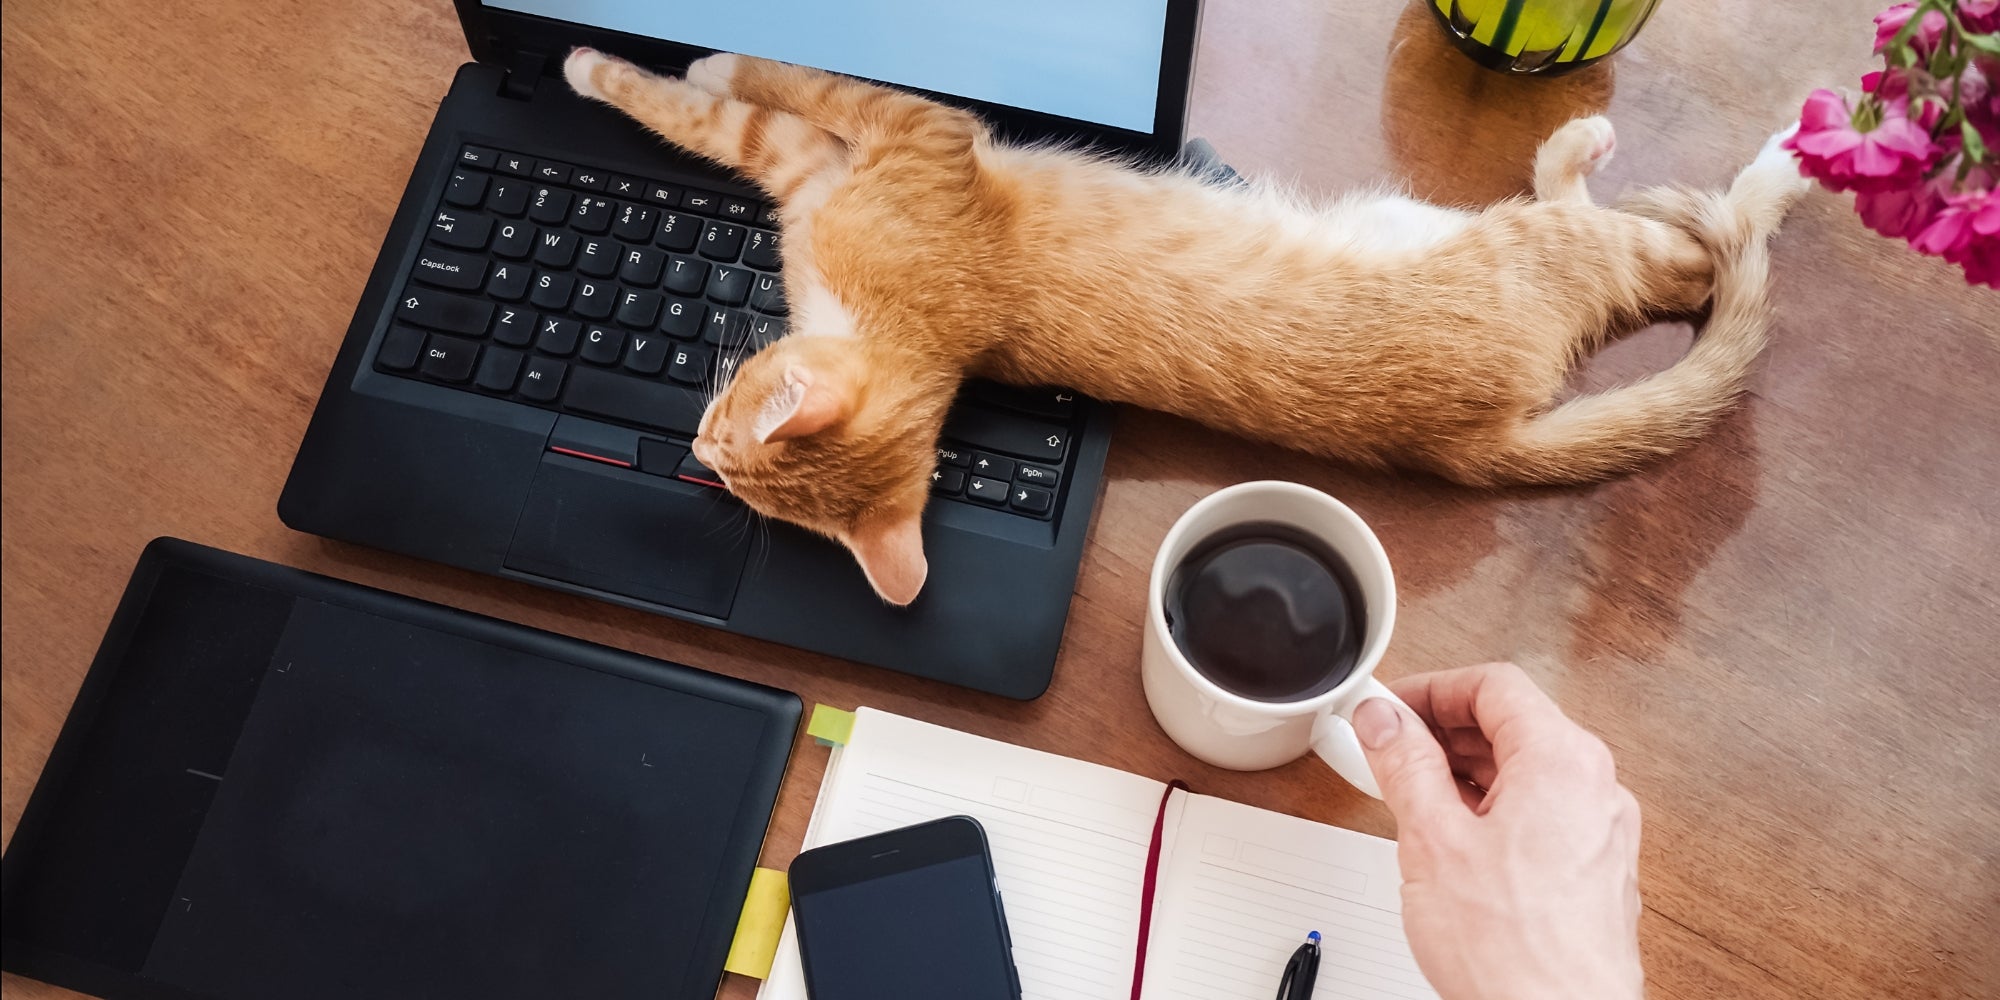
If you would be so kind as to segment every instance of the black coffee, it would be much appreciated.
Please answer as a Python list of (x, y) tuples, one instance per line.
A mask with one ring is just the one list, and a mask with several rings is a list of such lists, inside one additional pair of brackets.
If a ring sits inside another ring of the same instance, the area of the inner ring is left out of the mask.
[(1358, 658), (1366, 626), (1360, 590), (1348, 565), (1322, 541), (1292, 526), (1258, 521), (1238, 526), (1206, 539), (1184, 559), (1170, 577), (1164, 597), (1168, 629), (1180, 651), (1199, 672), (1228, 691), (1252, 699), (1275, 702), (1302, 700), (1332, 689), (1350, 674)]

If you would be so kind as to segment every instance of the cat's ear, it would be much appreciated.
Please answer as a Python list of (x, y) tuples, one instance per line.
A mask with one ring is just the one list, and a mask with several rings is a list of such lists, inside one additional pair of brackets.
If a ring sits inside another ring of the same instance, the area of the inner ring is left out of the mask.
[(870, 584), (883, 599), (898, 606), (908, 605), (918, 595), (927, 577), (927, 563), (923, 551), (920, 513), (859, 527), (841, 538), (860, 564)]
[(779, 386), (760, 410), (753, 427), (756, 438), (763, 443), (781, 442), (818, 433), (852, 416), (856, 387), (841, 373), (820, 371), (794, 364), (785, 369)]

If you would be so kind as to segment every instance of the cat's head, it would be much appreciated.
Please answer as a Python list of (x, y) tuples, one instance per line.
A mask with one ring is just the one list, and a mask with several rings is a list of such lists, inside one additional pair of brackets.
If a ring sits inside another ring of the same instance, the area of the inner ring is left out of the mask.
[(920, 522), (935, 462), (935, 440), (956, 385), (862, 339), (794, 333), (745, 360), (705, 413), (693, 446), (696, 457), (719, 474), (730, 491), (756, 511), (836, 539), (852, 552), (877, 593), (892, 604), (906, 605), (917, 596), (927, 576)]

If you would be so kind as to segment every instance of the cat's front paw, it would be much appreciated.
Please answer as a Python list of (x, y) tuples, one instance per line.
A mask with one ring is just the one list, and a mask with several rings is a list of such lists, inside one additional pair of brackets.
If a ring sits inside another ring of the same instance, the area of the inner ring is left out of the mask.
[(717, 97), (731, 97), (733, 83), (741, 58), (735, 54), (719, 53), (699, 59), (689, 65), (685, 78), (689, 84)]
[(587, 47), (579, 47), (572, 50), (564, 62), (563, 70), (565, 79), (576, 93), (587, 98), (603, 101), (609, 100), (596, 78), (599, 68), (610, 65), (613, 61), (603, 54)]

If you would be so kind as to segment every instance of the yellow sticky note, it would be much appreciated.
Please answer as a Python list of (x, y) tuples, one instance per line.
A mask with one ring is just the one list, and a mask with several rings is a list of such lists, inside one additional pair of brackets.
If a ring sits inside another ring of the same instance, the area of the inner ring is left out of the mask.
[(816, 704), (806, 732), (824, 744), (844, 746), (850, 738), (855, 721), (855, 713), (822, 704)]
[(724, 965), (726, 971), (762, 980), (768, 976), (777, 950), (789, 905), (787, 874), (775, 870), (759, 867), (754, 870), (736, 931)]

